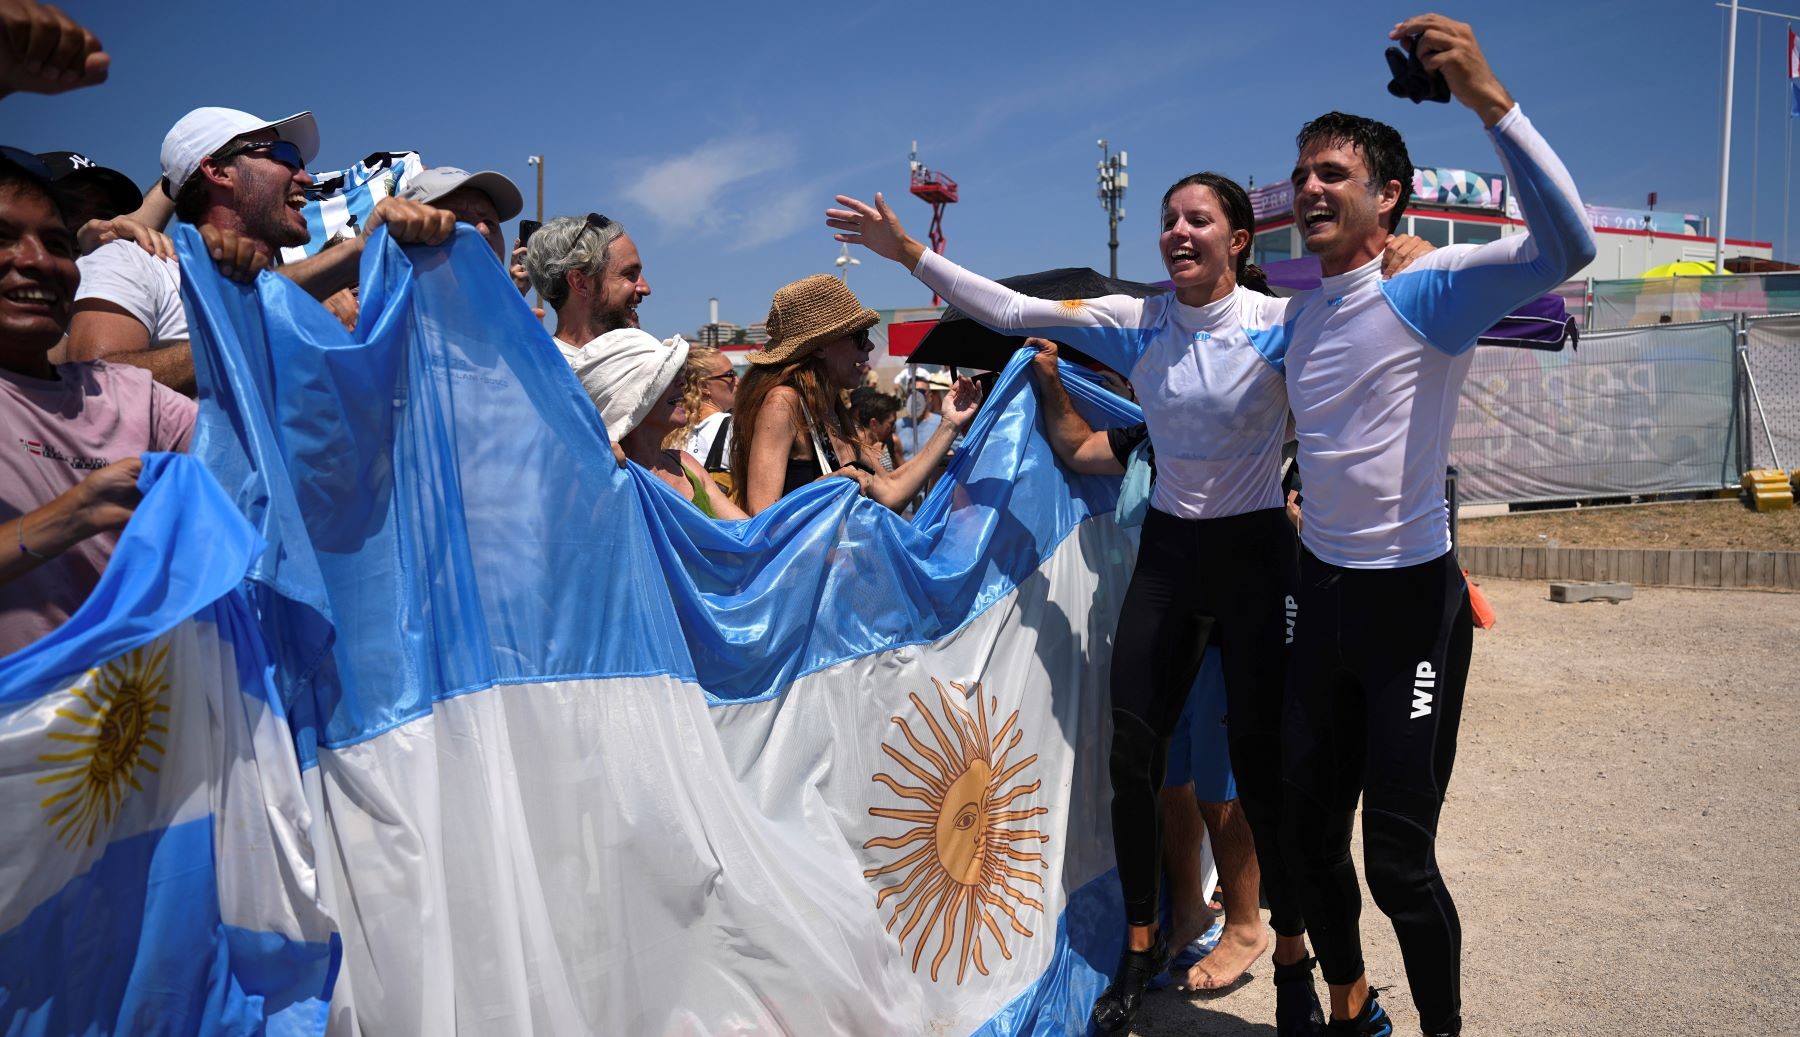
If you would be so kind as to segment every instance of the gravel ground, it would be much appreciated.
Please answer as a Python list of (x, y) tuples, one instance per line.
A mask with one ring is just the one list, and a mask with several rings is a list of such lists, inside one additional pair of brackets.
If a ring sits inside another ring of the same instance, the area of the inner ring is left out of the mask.
[[(1800, 635), (1800, 595), (1642, 587), (1625, 603), (1552, 604), (1545, 583), (1491, 579), (1481, 583), (1500, 619), (1494, 630), (1478, 631), (1456, 769), (1440, 829), (1439, 856), (1464, 923), (1465, 1035), (1622, 1035), (1661, 1032), (1735, 1035), (1800, 1033), (1800, 961), (1793, 956), (1795, 894), (1800, 893)], [(1243, 984), (1221, 995), (1152, 994), (1134, 1032), (1145, 1037), (1273, 1037), (1273, 996), (1266, 957)], [(1391, 927), (1365, 895), (1363, 925), (1368, 965), (1400, 1036), (1419, 1033)]]

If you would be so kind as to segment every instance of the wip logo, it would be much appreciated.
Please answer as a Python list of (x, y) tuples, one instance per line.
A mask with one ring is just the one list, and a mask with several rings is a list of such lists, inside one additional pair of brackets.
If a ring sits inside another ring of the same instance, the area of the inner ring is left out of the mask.
[(1429, 662), (1420, 662), (1416, 668), (1413, 689), (1413, 706), (1410, 719), (1416, 719), (1427, 716), (1432, 712), (1433, 691), (1436, 683), (1436, 674)]
[(1290, 645), (1294, 642), (1297, 613), (1297, 603), (1292, 595), (1285, 597), (1286, 635), (1285, 643)]

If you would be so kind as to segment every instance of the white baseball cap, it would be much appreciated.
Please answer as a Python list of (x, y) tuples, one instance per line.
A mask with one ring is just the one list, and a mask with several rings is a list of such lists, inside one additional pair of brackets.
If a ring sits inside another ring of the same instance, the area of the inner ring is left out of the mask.
[(303, 112), (278, 120), (267, 120), (239, 110), (215, 107), (203, 107), (191, 111), (176, 123), (167, 134), (161, 148), (161, 167), (172, 197), (177, 194), (198, 168), (202, 160), (236, 137), (262, 131), (272, 131), (276, 138), (297, 145), (304, 163), (310, 164), (316, 156), (319, 145), (318, 131), (312, 112)]
[(509, 221), (518, 216), (523, 208), (522, 192), (511, 179), (495, 171), (471, 173), (456, 167), (442, 166), (424, 170), (412, 177), (400, 195), (401, 198), (431, 204), (459, 189), (466, 187), (481, 191), (491, 200), (501, 221)]

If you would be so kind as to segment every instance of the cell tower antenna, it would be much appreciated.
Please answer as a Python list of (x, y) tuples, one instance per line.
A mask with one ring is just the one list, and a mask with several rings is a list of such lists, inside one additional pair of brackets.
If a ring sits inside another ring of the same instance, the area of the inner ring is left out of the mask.
[[(945, 174), (928, 169), (917, 157), (917, 141), (914, 140), (909, 164), (911, 193), (931, 206), (933, 215), (928, 237), (933, 251), (943, 255), (946, 238), (941, 227), (945, 206), (958, 202), (958, 188), (956, 182)], [(939, 304), (940, 297), (934, 292), (932, 302), (934, 306)]]

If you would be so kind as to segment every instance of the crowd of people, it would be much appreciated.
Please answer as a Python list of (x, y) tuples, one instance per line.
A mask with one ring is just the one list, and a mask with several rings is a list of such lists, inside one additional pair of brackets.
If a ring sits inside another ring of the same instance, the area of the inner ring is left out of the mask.
[[(956, 265), (909, 236), (884, 201), (841, 196), (825, 217), (838, 238), (900, 264), (964, 313), (1037, 349), (1032, 369), (1046, 436), (1073, 472), (1116, 475), (1146, 463), (1155, 473), (1112, 653), (1112, 831), (1127, 924), (1125, 951), (1092, 1016), (1102, 1033), (1126, 1029), (1160, 975), (1206, 990), (1231, 986), (1270, 946), (1257, 902), (1270, 908), (1279, 1035), (1392, 1032), (1364, 968), (1350, 825), (1362, 803), (1367, 885), (1396, 930), (1424, 1033), (1460, 1032), (1460, 927), (1433, 846), (1451, 768), (1470, 653), (1469, 600), (1450, 545), (1441, 483), (1457, 394), (1479, 330), (1587, 262), (1594, 242), (1569, 176), (1490, 69), (1468, 26), (1432, 14), (1399, 24), (1392, 33), (1483, 122), (1514, 179), (1529, 233), (1433, 251), (1393, 237), (1413, 180), (1404, 140), (1385, 123), (1333, 111), (1302, 127), (1292, 179), (1295, 217), (1325, 276), (1320, 290), (1278, 299), (1249, 262), (1253, 215), (1245, 189), (1215, 172), (1181, 178), (1162, 197), (1159, 254), (1175, 290), (1148, 298), (1033, 299)], [(161, 177), (149, 191), (79, 153), (0, 149), (0, 397), (11, 445), (0, 453), (0, 655), (51, 633), (86, 600), (134, 506), (142, 452), (186, 449), (195, 429), (197, 381), (169, 222), (191, 224), (225, 277), (284, 276), (355, 329), (360, 253), (377, 227), (403, 245), (436, 245), (472, 225), (523, 294), (534, 290), (555, 319), (552, 340), (594, 405), (618, 463), (640, 466), (712, 519), (744, 520), (817, 480), (850, 479), (866, 497), (902, 513), (929, 488), (983, 401), (973, 380), (925, 373), (893, 394), (868, 383), (874, 312), (831, 275), (807, 276), (773, 293), (767, 341), (741, 373), (720, 350), (642, 331), (638, 309), (651, 294), (643, 256), (621, 223), (595, 212), (553, 219), (509, 247), (500, 229), (523, 209), (520, 189), (501, 173), (432, 167), (374, 206), (361, 229), (298, 261), (279, 262), (280, 250), (312, 239), (303, 211), (321, 131), (310, 112), (274, 119), (208, 106), (178, 119), (161, 146)], [(91, 34), (53, 8), (12, 0), (0, 7), (7, 54), (0, 90), (55, 93), (104, 80), (109, 59)], [(1094, 430), (1063, 388), (1058, 343), (1075, 345), (1127, 382), (1146, 418), (1136, 429)], [(1223, 935), (1201, 946), (1215, 909), (1198, 877), (1200, 831), (1209, 832), (1223, 879)], [(1283, 479), (1286, 443), (1305, 477), (1304, 501)]]

